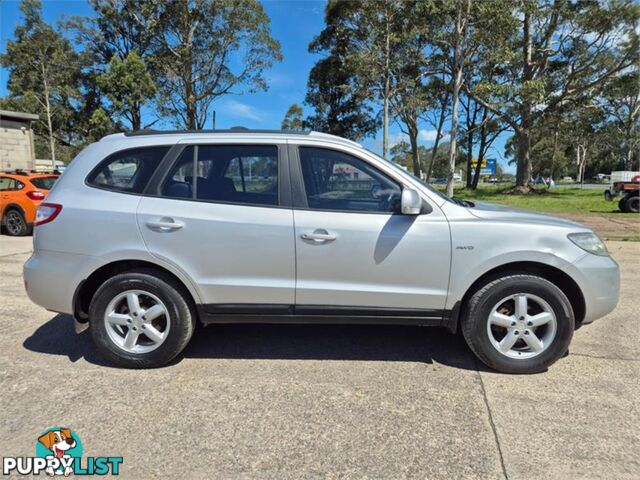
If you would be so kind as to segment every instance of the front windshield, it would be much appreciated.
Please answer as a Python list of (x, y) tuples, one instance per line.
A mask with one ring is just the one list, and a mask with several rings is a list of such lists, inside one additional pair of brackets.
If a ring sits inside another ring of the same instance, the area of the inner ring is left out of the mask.
[(447, 201), (451, 203), (457, 203), (442, 192), (432, 186), (422, 179), (414, 175), (409, 171), (402, 168), (397, 164), (383, 158), (374, 152), (367, 150), (367, 152), (374, 156), (378, 159), (389, 165), (397, 171), (409, 175), (418, 182), (436, 195), (443, 200)]

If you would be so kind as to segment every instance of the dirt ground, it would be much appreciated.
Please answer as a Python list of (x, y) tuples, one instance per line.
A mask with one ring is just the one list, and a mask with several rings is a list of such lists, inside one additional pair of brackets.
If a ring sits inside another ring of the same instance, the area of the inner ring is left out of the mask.
[(592, 213), (588, 214), (558, 213), (553, 214), (573, 221), (581, 223), (593, 229), (603, 240), (640, 240), (640, 215), (636, 214), (619, 212), (619, 213), (596, 214)]

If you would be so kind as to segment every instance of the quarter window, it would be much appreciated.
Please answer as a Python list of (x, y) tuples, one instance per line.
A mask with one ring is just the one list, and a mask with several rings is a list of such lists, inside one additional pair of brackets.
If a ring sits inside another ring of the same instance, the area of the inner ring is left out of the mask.
[(5, 191), (14, 189), (15, 185), (15, 180), (11, 178), (5, 177), (0, 177), (0, 191)]
[(365, 212), (389, 212), (394, 213), (400, 211), (401, 186), (394, 181), (364, 161), (348, 154), (328, 149), (305, 147), (300, 147), (300, 160), (308, 207), (312, 209)]
[(177, 198), (188, 198), (209, 201), (261, 205), (278, 205), (278, 150), (276, 146), (205, 145), (207, 146), (188, 147), (184, 150), (162, 188), (162, 195)]
[(131, 149), (118, 152), (110, 156), (97, 167), (89, 176), (88, 183), (91, 185), (112, 190), (134, 193), (142, 193), (151, 177), (170, 147), (166, 146), (156, 146)]

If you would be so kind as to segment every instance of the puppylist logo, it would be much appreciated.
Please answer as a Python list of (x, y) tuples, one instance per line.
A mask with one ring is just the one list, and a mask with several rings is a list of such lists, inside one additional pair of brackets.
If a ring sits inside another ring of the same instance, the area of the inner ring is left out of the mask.
[(113, 475), (119, 475), (120, 467), (123, 462), (123, 457), (87, 457), (83, 459), (83, 446), (77, 434), (68, 428), (54, 427), (44, 431), (38, 438), (36, 444), (36, 457), (3, 457), (3, 475), (17, 474), (24, 475), (39, 475), (44, 472), (47, 476), (94, 475), (98, 476)]

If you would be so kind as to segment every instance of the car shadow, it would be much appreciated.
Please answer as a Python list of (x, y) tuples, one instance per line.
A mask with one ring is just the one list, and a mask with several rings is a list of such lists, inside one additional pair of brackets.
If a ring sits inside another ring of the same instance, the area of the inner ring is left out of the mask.
[[(488, 371), (471, 353), (460, 334), (452, 334), (445, 329), (409, 326), (375, 325), (309, 325), (235, 324), (231, 325), (211, 325), (198, 328), (186, 349), (169, 365), (176, 365), (186, 358), (232, 359), (383, 361), (415, 362), (429, 364), (435, 363), (462, 369)], [(82, 359), (99, 366), (116, 367), (100, 354), (94, 346), (89, 332), (75, 333), (72, 318), (66, 315), (57, 315), (36, 330), (23, 343), (24, 348), (35, 353), (66, 356), (71, 363)]]

